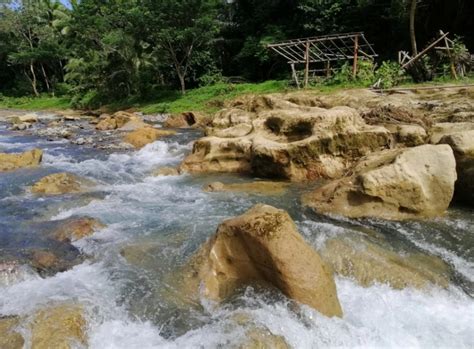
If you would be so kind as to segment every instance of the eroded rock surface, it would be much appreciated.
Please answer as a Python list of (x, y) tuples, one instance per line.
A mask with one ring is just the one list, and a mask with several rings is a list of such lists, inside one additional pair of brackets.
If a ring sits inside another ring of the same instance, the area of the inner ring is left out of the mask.
[(209, 299), (220, 301), (231, 295), (237, 288), (253, 283), (260, 283), (278, 288), (287, 296), (312, 307), (328, 316), (342, 316), (342, 311), (338, 299), (335, 285), (331, 271), (316, 252), (307, 244), (298, 232), (294, 223), (286, 212), (267, 205), (257, 205), (242, 215), (225, 221), (219, 225), (216, 233), (199, 251), (193, 259), (188, 281), (193, 284), (196, 292), (201, 283), (201, 293)]
[(41, 163), (43, 154), (42, 150), (38, 149), (34, 149), (21, 153), (0, 153), (0, 172), (5, 171), (10, 171), (15, 170), (21, 168), (25, 168), (38, 166)]
[(295, 181), (303, 181), (321, 178), (339, 178), (355, 159), (371, 152), (391, 147), (393, 139), (389, 131), (384, 127), (367, 125), (356, 110), (346, 107), (338, 107), (327, 109), (316, 107), (302, 107), (289, 101), (279, 100), (270, 96), (263, 96), (249, 101), (238, 108), (234, 107), (220, 112), (213, 121), (212, 126), (207, 131), (208, 136), (200, 139), (194, 144), (193, 153), (184, 160), (181, 167), (184, 171), (195, 172), (227, 172), (250, 173), (256, 176), (280, 178)]
[(450, 204), (454, 191), (454, 184), (457, 178), (455, 158), (450, 147), (446, 145), (424, 145), (412, 148), (393, 150), (372, 154), (363, 159), (353, 170), (353, 175), (332, 182), (315, 190), (311, 193), (304, 195), (303, 202), (320, 213), (331, 213), (351, 217), (377, 217), (394, 220), (426, 217), (434, 217), (442, 215)]
[(43, 195), (59, 195), (71, 193), (78, 193), (83, 191), (86, 187), (91, 185), (91, 182), (68, 173), (58, 173), (50, 175), (44, 177), (34, 184), (31, 188), (32, 193)]
[(287, 190), (289, 184), (284, 182), (260, 181), (254, 181), (256, 182), (242, 183), (237, 183), (225, 184), (221, 182), (213, 182), (208, 184), (203, 187), (203, 190), (209, 192), (243, 192), (260, 194), (267, 195), (283, 195)]
[(125, 135), (124, 140), (125, 142), (130, 144), (139, 149), (146, 145), (155, 141), (162, 137), (172, 135), (176, 133), (173, 131), (156, 129), (151, 127), (143, 127), (129, 133)]
[(22, 349), (25, 342), (23, 336), (15, 329), (19, 326), (20, 320), (18, 317), (0, 317), (0, 348), (5, 349)]
[(54, 222), (56, 226), (54, 230), (48, 235), (58, 241), (67, 243), (81, 239), (90, 236), (95, 232), (105, 227), (103, 223), (96, 219), (89, 217), (74, 217)]

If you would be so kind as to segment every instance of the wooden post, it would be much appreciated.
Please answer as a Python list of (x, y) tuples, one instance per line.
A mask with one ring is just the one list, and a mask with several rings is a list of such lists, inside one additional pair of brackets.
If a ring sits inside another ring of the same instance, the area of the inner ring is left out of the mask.
[(353, 70), (353, 78), (356, 78), (357, 73), (358, 57), (359, 45), (358, 41), (359, 35), (355, 36), (354, 45), (354, 51)]
[(309, 79), (309, 59), (310, 61), (309, 53), (309, 49), (310, 45), (309, 41), (306, 42), (305, 59), (306, 62), (305, 67), (304, 86), (306, 88), (308, 87)]
[(444, 38), (444, 39), (448, 56), (450, 60), (450, 64), (452, 77), (456, 80), (458, 79), (455, 68), (453, 56), (452, 56), (449, 44), (447, 37)]
[(293, 78), (295, 81), (297, 88), (299, 89), (300, 87), (298, 79), (297, 72), (296, 72), (294, 63), (291, 63), (292, 74)]
[(327, 61), (326, 64), (326, 78), (329, 78), (331, 76), (331, 72), (330, 61)]

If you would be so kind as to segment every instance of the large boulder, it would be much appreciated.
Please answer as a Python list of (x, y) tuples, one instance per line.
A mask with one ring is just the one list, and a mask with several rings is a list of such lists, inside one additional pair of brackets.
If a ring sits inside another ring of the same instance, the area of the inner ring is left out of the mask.
[(418, 253), (405, 253), (401, 255), (361, 237), (348, 237), (334, 238), (326, 241), (325, 246), (320, 252), (321, 256), (325, 262), (329, 264), (338, 275), (355, 279), (361, 286), (368, 287), (375, 284), (387, 284), (396, 289), (402, 289), (408, 287), (423, 289), (435, 285), (446, 288), (449, 284), (448, 266), (440, 258)]
[(342, 316), (342, 311), (337, 296), (335, 283), (331, 271), (321, 259), (319, 255), (307, 244), (298, 232), (294, 223), (286, 212), (267, 205), (259, 204), (242, 215), (225, 221), (219, 225), (216, 233), (200, 250), (191, 262), (192, 271), (189, 275), (189, 280), (195, 285), (196, 291), (200, 287), (202, 294), (209, 299), (220, 301), (228, 297), (238, 288), (253, 283), (273, 286), (282, 291), (285, 295), (309, 306), (328, 316)]
[(46, 176), (42, 178), (31, 187), (31, 192), (35, 194), (44, 195), (59, 195), (73, 193), (78, 193), (83, 191), (85, 187), (91, 184), (89, 181), (78, 177), (72, 174), (66, 173), (57, 173)]
[(244, 109), (234, 108), (226, 109), (217, 114), (216, 118), (207, 132), (207, 136), (195, 142), (193, 153), (184, 160), (181, 167), (186, 172), (234, 172), (247, 173), (262, 177), (269, 177), (301, 181), (312, 180), (320, 178), (333, 178), (340, 177), (356, 158), (377, 151), (391, 147), (393, 140), (391, 133), (384, 127), (367, 125), (356, 110), (346, 107), (337, 107), (330, 109), (315, 107), (302, 107), (287, 101), (263, 97), (261, 101), (254, 106)]
[(172, 114), (168, 116), (164, 122), (163, 126), (170, 128), (187, 128), (192, 127), (197, 128), (206, 126), (210, 123), (211, 119), (208, 115), (202, 113), (196, 112), (185, 112), (178, 114)]
[(456, 178), (456, 165), (453, 152), (448, 145), (423, 145), (413, 148), (393, 150), (372, 154), (363, 159), (353, 170), (353, 175), (329, 183), (303, 196), (303, 202), (318, 212), (338, 214), (354, 218), (361, 217), (377, 217), (396, 220), (439, 216), (443, 214), (450, 204), (453, 195)]
[(469, 205), (474, 205), (474, 130), (467, 130), (465, 131), (460, 131), (451, 133), (443, 136), (439, 141), (440, 144), (447, 144), (451, 146), (454, 152), (456, 160), (456, 166), (458, 178), (455, 189), (455, 199)]
[(150, 127), (143, 127), (129, 133), (125, 135), (124, 140), (125, 142), (130, 144), (139, 149), (150, 143), (154, 142), (160, 138), (166, 136), (170, 136), (176, 133), (173, 131), (165, 130), (161, 130)]
[(22, 349), (25, 341), (22, 335), (16, 329), (20, 323), (20, 319), (17, 317), (0, 317), (0, 348), (5, 349)]
[(83, 312), (82, 306), (71, 304), (65, 304), (43, 309), (35, 314), (31, 327), (31, 338), (32, 348), (39, 349), (73, 349), (79, 346), (83, 347), (87, 346), (86, 328), (86, 323)]
[(124, 127), (128, 122), (133, 121), (137, 122), (140, 119), (135, 114), (123, 111), (118, 111), (112, 115), (106, 114), (101, 115), (97, 124), (96, 125), (96, 129), (102, 131), (113, 130)]
[(39, 165), (42, 160), (43, 152), (39, 149), (34, 149), (21, 153), (0, 153), (0, 172), (5, 171), (9, 171), (21, 168), (34, 167)]

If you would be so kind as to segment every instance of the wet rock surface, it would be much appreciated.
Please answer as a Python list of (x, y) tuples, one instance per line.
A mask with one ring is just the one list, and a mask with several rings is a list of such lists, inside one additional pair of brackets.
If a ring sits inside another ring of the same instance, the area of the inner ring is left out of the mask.
[(75, 193), (79, 193), (85, 190), (87, 187), (92, 185), (91, 181), (78, 177), (69, 173), (58, 173), (44, 177), (34, 184), (31, 188), (31, 192), (35, 194), (42, 195), (58, 195)]
[(399, 220), (405, 219), (435, 217), (443, 215), (452, 200), (456, 178), (456, 165), (453, 153), (450, 147), (445, 145), (423, 145), (417, 147), (399, 150), (393, 150), (369, 155), (365, 158), (352, 170), (353, 174), (340, 180), (334, 181), (317, 189), (313, 192), (303, 196), (303, 202), (310, 207), (321, 213), (329, 213), (352, 217), (376, 217)]
[(143, 127), (129, 133), (124, 137), (124, 141), (130, 144), (139, 149), (146, 145), (155, 141), (161, 138), (161, 137), (174, 135), (176, 132), (168, 130), (163, 130), (157, 129), (150, 127)]
[(289, 297), (308, 305), (328, 316), (342, 316), (342, 311), (337, 296), (336, 289), (331, 272), (315, 251), (306, 243), (298, 232), (294, 223), (286, 212), (267, 205), (257, 205), (241, 216), (225, 221), (219, 225), (216, 233), (199, 251), (192, 262), (192, 266), (195, 270), (190, 280), (201, 284), (201, 291), (204, 296), (213, 300), (220, 301), (228, 297), (240, 287), (247, 284), (262, 282), (273, 286), (280, 290)]
[(24, 345), (25, 341), (22, 335), (18, 332), (17, 328), (20, 323), (20, 319), (14, 316), (8, 317), (0, 317), (0, 348), (5, 349), (22, 349)]
[(213, 182), (208, 184), (203, 187), (203, 190), (209, 192), (244, 192), (257, 194), (264, 195), (283, 195), (287, 191), (289, 184), (284, 182), (260, 181), (254, 181), (256, 182), (242, 183), (235, 183), (225, 184), (221, 182)]
[(5, 171), (10, 171), (22, 168), (36, 167), (40, 164), (42, 159), (43, 153), (40, 149), (34, 149), (21, 153), (0, 153), (0, 172)]

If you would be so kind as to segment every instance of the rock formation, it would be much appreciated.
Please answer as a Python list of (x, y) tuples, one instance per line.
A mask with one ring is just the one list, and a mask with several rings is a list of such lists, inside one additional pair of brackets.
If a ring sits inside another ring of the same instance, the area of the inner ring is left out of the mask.
[(78, 193), (83, 191), (84, 187), (91, 184), (89, 181), (68, 173), (57, 173), (55, 174), (49, 175), (42, 178), (31, 187), (31, 191), (35, 194), (46, 195), (59, 195), (71, 193)]
[(220, 301), (231, 295), (237, 288), (253, 283), (269, 285), (281, 290), (287, 296), (312, 307), (327, 316), (342, 316), (342, 311), (337, 296), (335, 284), (331, 272), (315, 251), (307, 244), (298, 232), (294, 223), (286, 212), (267, 205), (257, 205), (242, 215), (225, 221), (219, 225), (216, 233), (199, 251), (192, 261), (191, 266), (192, 271), (189, 275), (189, 282), (195, 284), (195, 291), (201, 283), (201, 291), (204, 296), (216, 301)]
[(289, 183), (282, 182), (262, 181), (254, 181), (256, 182), (242, 183), (236, 183), (226, 184), (219, 182), (213, 182), (208, 184), (203, 187), (203, 190), (209, 192), (244, 192), (257, 194), (270, 195), (283, 195), (287, 190)]
[(237, 108), (226, 109), (217, 114), (210, 127), (206, 132), (207, 136), (195, 142), (192, 154), (185, 159), (181, 167), (186, 172), (227, 172), (250, 173), (257, 176), (287, 179), (294, 181), (303, 181), (321, 178), (339, 178), (354, 160), (371, 152), (389, 148), (393, 140), (389, 131), (383, 127), (367, 125), (356, 110), (346, 107), (337, 107), (330, 109), (315, 107), (303, 107), (288, 101), (275, 99), (270, 96), (264, 96), (249, 101)]
[(21, 153), (0, 153), (0, 172), (5, 171), (10, 171), (15, 170), (21, 168), (34, 167), (39, 165), (42, 160), (43, 152), (39, 149), (35, 149)]
[(418, 288), (425, 288), (434, 284), (443, 287), (447, 287), (449, 283), (448, 266), (439, 258), (418, 253), (412, 253), (402, 256), (388, 249), (383, 248), (367, 239), (359, 237), (344, 237), (342, 238), (334, 238), (326, 242), (324, 247), (320, 253), (324, 261), (330, 265), (337, 274), (354, 279), (362, 286), (367, 287), (377, 283), (387, 284), (396, 289), (402, 289), (407, 287)]
[(78, 240), (92, 235), (96, 231), (105, 227), (103, 223), (96, 219), (89, 217), (74, 217), (55, 222), (57, 225), (55, 229), (49, 234), (52, 238), (60, 242), (68, 243), (72, 241)]
[(173, 131), (156, 129), (151, 127), (143, 127), (129, 133), (125, 135), (124, 140), (125, 142), (130, 144), (139, 149), (146, 145), (155, 141), (162, 137), (172, 135), (176, 133)]
[(456, 166), (454, 156), (450, 147), (446, 145), (423, 145), (413, 148), (392, 150), (372, 154), (362, 159), (360, 163), (353, 169), (353, 175), (329, 183), (304, 196), (303, 202), (318, 212), (338, 214), (354, 218), (359, 217), (377, 217), (396, 220), (425, 217), (434, 217), (442, 215), (448, 207), (453, 196), (454, 186), (456, 179)]
[(19, 332), (15, 330), (19, 324), (20, 320), (18, 317), (0, 317), (0, 348), (5, 349), (22, 349), (25, 341), (23, 337)]

